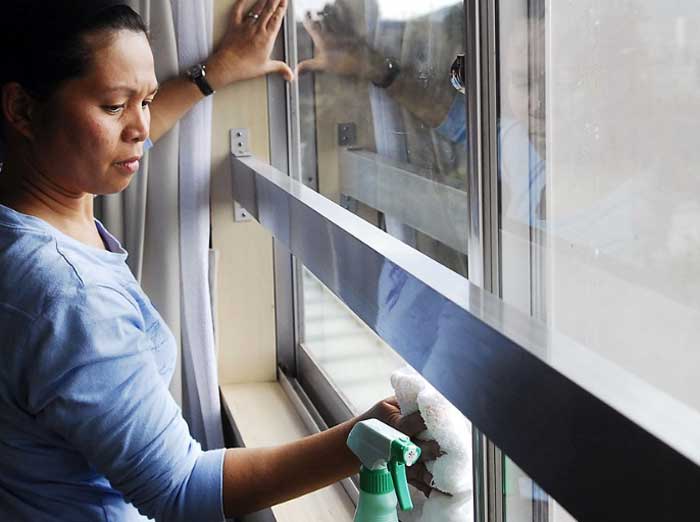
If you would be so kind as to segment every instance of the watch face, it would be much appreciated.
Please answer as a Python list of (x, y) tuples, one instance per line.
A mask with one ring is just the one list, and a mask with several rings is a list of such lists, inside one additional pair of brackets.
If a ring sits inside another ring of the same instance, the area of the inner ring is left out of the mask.
[(199, 65), (192, 66), (188, 71), (188, 76), (193, 79), (200, 78), (203, 76), (203, 68), (201, 64), (197, 64)]
[(202, 64), (198, 64), (193, 66), (187, 70), (186, 74), (190, 81), (196, 84), (197, 86), (205, 96), (209, 96), (215, 92), (209, 83), (206, 78), (206, 66)]

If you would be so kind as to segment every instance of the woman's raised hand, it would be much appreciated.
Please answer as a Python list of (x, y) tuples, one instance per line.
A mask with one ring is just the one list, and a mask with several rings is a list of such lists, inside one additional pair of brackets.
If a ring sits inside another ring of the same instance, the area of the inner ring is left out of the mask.
[(270, 59), (275, 40), (280, 30), (287, 8), (288, 0), (259, 0), (250, 7), (250, 0), (236, 0), (232, 10), (228, 26), (224, 35), (215, 51), (207, 61), (207, 78), (215, 90), (222, 88), (234, 82), (254, 78), (273, 73), (281, 74), (287, 81), (291, 81), (294, 75), (290, 67), (284, 62)]
[(323, 10), (315, 14), (308, 12), (302, 21), (305, 28), (314, 43), (315, 53), (313, 57), (299, 63), (297, 67), (297, 74), (301, 75), (307, 72), (325, 72), (367, 80), (371, 79), (372, 52), (365, 40), (356, 33), (353, 27), (351, 14), (345, 3), (337, 2), (325, 6)]

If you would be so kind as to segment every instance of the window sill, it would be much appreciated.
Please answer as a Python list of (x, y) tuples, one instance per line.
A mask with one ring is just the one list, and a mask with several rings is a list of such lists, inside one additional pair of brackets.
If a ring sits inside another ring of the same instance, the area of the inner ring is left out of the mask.
[[(245, 446), (250, 447), (273, 446), (290, 442), (311, 434), (279, 383), (267, 383), (237, 384), (220, 386), (226, 412), (230, 419), (235, 419), (235, 425)], [(300, 498), (273, 507), (272, 512), (277, 522), (326, 522), (330, 520), (337, 522), (352, 522), (355, 507), (348, 495), (340, 484), (335, 484)]]

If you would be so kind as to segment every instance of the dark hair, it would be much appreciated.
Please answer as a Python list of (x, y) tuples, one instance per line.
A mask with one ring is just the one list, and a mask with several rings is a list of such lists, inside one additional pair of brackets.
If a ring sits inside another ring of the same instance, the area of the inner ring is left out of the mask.
[[(89, 68), (93, 50), (89, 47), (85, 36), (105, 30), (109, 31), (128, 30), (149, 34), (141, 17), (122, 1), (114, 0), (31, 0), (3, 0), (2, 15), (0, 22), (0, 88), (8, 82), (17, 82), (36, 99), (47, 100), (65, 81), (82, 76)], [(0, 112), (0, 162), (2, 162), (3, 120)]]

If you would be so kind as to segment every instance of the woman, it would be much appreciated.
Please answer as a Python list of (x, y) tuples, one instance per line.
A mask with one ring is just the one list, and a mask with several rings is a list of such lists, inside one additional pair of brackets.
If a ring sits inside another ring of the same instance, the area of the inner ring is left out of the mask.
[[(195, 77), (173, 79), (158, 88), (146, 30), (139, 16), (119, 2), (106, 0), (14, 1), (3, 3), (0, 79), (1, 125), (7, 151), (0, 181), (0, 445), (0, 520), (21, 521), (143, 520), (141, 514), (158, 520), (208, 521), (252, 511), (307, 493), (355, 473), (360, 465), (345, 447), (345, 439), (357, 419), (289, 445), (270, 449), (202, 451), (192, 437), (167, 389), (174, 365), (174, 339), (124, 264), (126, 254), (115, 239), (93, 218), (93, 195), (120, 192), (130, 183), (149, 138), (156, 140), (210, 89), (216, 90), (240, 80), (276, 71), (291, 79), (289, 67), (269, 59), (271, 46), (282, 22), (287, 0), (261, 0), (246, 14), (241, 0), (234, 5), (230, 26), (217, 51), (206, 62), (208, 86)], [(418, 416), (402, 417), (392, 400), (380, 402), (362, 418), (376, 417), (413, 436), (425, 427)], [(417, 470), (421, 484), (430, 480), (423, 467)]]

